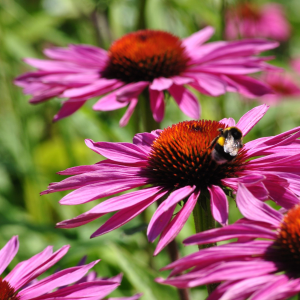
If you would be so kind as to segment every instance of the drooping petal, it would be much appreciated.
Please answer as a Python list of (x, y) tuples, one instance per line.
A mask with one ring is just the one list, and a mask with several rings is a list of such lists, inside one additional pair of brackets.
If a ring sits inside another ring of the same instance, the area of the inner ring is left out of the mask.
[(159, 241), (155, 250), (154, 255), (156, 255), (168, 244), (176, 237), (183, 227), (195, 206), (197, 202), (200, 192), (195, 192), (190, 195), (190, 196), (188, 200), (184, 205), (183, 207), (177, 214), (164, 230), (161, 235)]
[(150, 102), (151, 112), (152, 110), (154, 120), (159, 123), (160, 122), (162, 121), (164, 116), (165, 110), (164, 95), (162, 91), (160, 91), (149, 89)]
[(186, 186), (175, 191), (171, 193), (167, 199), (163, 201), (153, 215), (148, 226), (147, 234), (149, 242), (153, 242), (164, 229), (167, 225), (172, 217), (175, 208), (177, 203), (185, 198), (191, 194), (195, 189), (195, 187)]
[(97, 230), (92, 234), (91, 238), (107, 233), (125, 224), (134, 218), (138, 215), (153, 203), (163, 196), (167, 193), (167, 191), (163, 191), (143, 201), (132, 207), (126, 208), (121, 210), (115, 214), (105, 223)]
[(228, 221), (228, 215), (229, 207), (227, 198), (224, 192), (219, 186), (211, 185), (208, 189), (210, 194), (211, 212), (213, 216), (216, 221), (223, 225), (227, 225)]
[(128, 107), (125, 113), (121, 119), (119, 123), (120, 127), (122, 127), (126, 126), (130, 118), (131, 117), (138, 102), (138, 100), (137, 98), (133, 98), (130, 102)]
[(177, 103), (181, 110), (188, 116), (194, 119), (199, 119), (200, 115), (200, 108), (199, 103), (197, 99), (190, 91), (185, 88), (184, 87), (173, 84), (168, 90)]
[(83, 106), (86, 101), (87, 100), (77, 101), (73, 101), (67, 100), (69, 101), (64, 102), (61, 109), (59, 111), (54, 117), (53, 120), (55, 122), (61, 119), (69, 116), (75, 112)]
[(124, 102), (128, 102), (135, 98), (137, 98), (145, 88), (146, 87), (150, 84), (149, 83), (148, 81), (141, 81), (137, 82), (131, 83), (125, 85), (123, 88), (118, 90), (116, 94), (117, 101)]
[(238, 207), (242, 214), (247, 218), (251, 220), (267, 222), (274, 225), (278, 225), (282, 218), (282, 215), (277, 211), (272, 208), (268, 205), (257, 199), (252, 195), (245, 185), (240, 183), (238, 186), (236, 201)]
[(228, 91), (231, 92), (238, 92), (243, 95), (249, 98), (255, 98), (260, 97), (267, 94), (271, 94), (273, 93), (270, 87), (264, 83), (254, 78), (248, 76), (242, 75), (225, 75), (221, 77), (227, 82), (228, 86)]
[(149, 89), (152, 90), (161, 91), (166, 90), (173, 84), (173, 80), (169, 78), (159, 77), (160, 78), (155, 78), (151, 84), (150, 83)]
[(195, 78), (196, 82), (191, 84), (191, 86), (198, 90), (203, 91), (198, 88), (198, 85), (200, 88), (205, 90), (207, 94), (215, 97), (226, 93), (226, 91), (227, 83), (219, 77), (211, 74), (207, 74), (199, 72), (191, 73), (190, 76)]

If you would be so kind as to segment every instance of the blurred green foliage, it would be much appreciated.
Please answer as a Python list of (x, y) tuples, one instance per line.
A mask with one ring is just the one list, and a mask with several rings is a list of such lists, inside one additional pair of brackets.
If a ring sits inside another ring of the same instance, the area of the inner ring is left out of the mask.
[[(187, 36), (208, 24), (216, 28), (215, 40), (221, 37), (221, 1), (171, 0), (26, 0), (1, 0), (0, 5), (0, 88), (1, 92), (0, 125), (0, 248), (4, 245), (12, 235), (19, 235), (20, 249), (12, 265), (22, 260), (27, 259), (50, 244), (56, 249), (69, 243), (72, 247), (68, 254), (58, 265), (62, 268), (74, 265), (86, 254), (89, 261), (100, 258), (103, 260), (95, 268), (101, 276), (112, 276), (121, 272), (125, 274), (121, 287), (114, 292), (112, 296), (124, 296), (139, 292), (144, 292), (143, 300), (166, 299), (177, 299), (177, 294), (174, 288), (160, 285), (154, 282), (154, 277), (165, 276), (169, 273), (160, 273), (159, 269), (169, 262), (167, 254), (163, 252), (153, 259), (148, 254), (155, 249), (153, 244), (149, 246), (144, 230), (130, 235), (131, 229), (144, 223), (141, 219), (137, 218), (122, 228), (106, 235), (90, 240), (89, 236), (109, 217), (104, 217), (80, 228), (69, 230), (54, 229), (54, 224), (62, 220), (71, 218), (93, 207), (93, 203), (77, 206), (61, 206), (57, 203), (64, 193), (49, 194), (40, 198), (39, 194), (50, 182), (62, 180), (56, 172), (72, 166), (95, 163), (100, 159), (98, 155), (88, 149), (83, 142), (86, 137), (98, 141), (131, 141), (135, 131), (135, 123), (132, 119), (127, 127), (121, 129), (117, 123), (124, 111), (104, 112), (94, 112), (91, 108), (94, 101), (89, 101), (80, 111), (68, 118), (53, 124), (51, 120), (61, 105), (60, 100), (53, 100), (34, 106), (27, 103), (28, 97), (23, 95), (20, 88), (13, 85), (14, 77), (31, 69), (21, 61), (25, 57), (43, 57), (42, 50), (52, 45), (65, 46), (71, 43), (83, 43), (96, 45), (107, 49), (112, 41), (131, 31), (141, 28), (149, 28), (167, 30), (181, 37)], [(247, 137), (248, 140), (268, 135), (273, 135), (299, 125), (300, 121), (298, 100), (285, 100), (277, 107), (271, 108), (267, 114)], [(214, 99), (199, 95), (202, 107), (202, 117), (208, 119), (219, 119), (225, 117), (232, 117), (238, 119), (258, 102), (245, 102), (237, 95), (230, 94), (218, 99)], [(292, 39), (274, 52), (278, 58), (274, 63), (287, 69), (290, 57), (300, 56), (300, 20), (296, 14), (300, 9), (300, 2), (296, 0), (282, 1), (293, 28)], [(165, 127), (186, 119), (173, 101), (168, 101), (166, 116), (161, 126)], [(192, 217), (178, 237), (179, 243), (186, 237), (194, 233)], [(197, 288), (191, 291), (192, 299), (204, 299), (206, 294), (205, 289)], [(240, 216), (233, 202), (231, 202), (230, 223)], [(195, 251), (196, 247), (180, 247), (182, 255)], [(155, 207), (147, 211), (146, 219), (150, 219)], [(230, 5), (234, 5), (236, 1), (228, 1)]]

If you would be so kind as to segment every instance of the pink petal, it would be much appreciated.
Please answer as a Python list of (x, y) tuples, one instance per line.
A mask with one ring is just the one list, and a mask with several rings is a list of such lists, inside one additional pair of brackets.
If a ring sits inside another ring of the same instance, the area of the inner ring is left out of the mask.
[(13, 236), (0, 251), (0, 274), (4, 273), (3, 272), (15, 256), (18, 251), (19, 245), (18, 238), (17, 236)]
[[(255, 277), (242, 280), (237, 282), (231, 281), (226, 281), (222, 284), (211, 294), (207, 300), (222, 300), (226, 299), (231, 300), (239, 300), (246, 299), (250, 296), (261, 287), (275, 279), (278, 276), (271, 275), (255, 276)], [(217, 291), (220, 290), (221, 294), (217, 296)], [(224, 285), (223, 293), (220, 288)]]
[(214, 28), (210, 26), (208, 26), (203, 29), (182, 40), (182, 45), (188, 49), (186, 50), (194, 50), (192, 49), (202, 44), (210, 38), (214, 33)]
[(183, 243), (186, 245), (200, 245), (219, 242), (235, 238), (247, 237), (248, 238), (262, 238), (274, 240), (277, 236), (275, 232), (269, 229), (260, 226), (248, 224), (233, 224), (223, 227), (204, 231), (196, 234), (184, 240)]
[(228, 215), (229, 207), (227, 198), (224, 192), (219, 186), (212, 185), (208, 188), (210, 195), (210, 201), (211, 205), (210, 206), (212, 215), (216, 221), (223, 225), (227, 225), (228, 223)]
[(81, 188), (81, 187), (93, 184), (109, 182), (109, 181), (116, 180), (116, 181), (131, 178), (140, 177), (141, 168), (137, 167), (134, 167), (110, 164), (100, 164), (101, 168), (97, 170), (86, 173), (76, 175), (65, 179), (59, 182), (50, 183), (47, 191), (41, 193), (41, 195), (54, 192)]
[(240, 93), (245, 96), (249, 98), (253, 98), (260, 97), (267, 94), (272, 94), (272, 91), (270, 87), (264, 83), (254, 78), (248, 76), (240, 75), (225, 75), (222, 77), (228, 84), (228, 91), (232, 92), (235, 91)]
[(163, 120), (165, 109), (164, 97), (164, 93), (162, 91), (158, 91), (150, 89), (149, 88), (150, 100), (150, 105), (154, 120), (159, 123), (160, 122)]
[[(271, 299), (275, 296), (278, 300), (277, 296), (280, 291), (280, 287), (281, 289), (283, 285), (285, 287), (289, 280), (288, 276), (284, 275), (282, 276), (278, 275), (280, 276), (274, 276), (275, 278), (271, 281), (265, 284), (262, 288), (258, 290), (252, 295), (251, 299), (254, 300), (264, 300), (268, 298)], [(273, 293), (273, 297), (271, 296)]]
[(220, 119), (219, 123), (225, 124), (226, 127), (229, 127), (236, 126), (236, 123), (234, 119), (232, 118), (225, 118), (221, 120)]
[(88, 147), (97, 153), (105, 157), (114, 161), (124, 163), (124, 162), (129, 163), (144, 162), (147, 160), (147, 156), (141, 151), (139, 147), (133, 144), (129, 143), (123, 143), (101, 142), (95, 142), (86, 138), (85, 142)]
[(65, 91), (62, 95), (62, 97), (70, 98), (71, 97), (83, 97), (98, 96), (105, 93), (109, 90), (111, 90), (110, 86), (111, 87), (115, 88), (115, 84), (119, 84), (119, 81), (115, 79), (102, 79), (102, 78), (98, 80), (93, 82), (92, 84), (82, 87), (69, 89)]
[(190, 84), (188, 83), (194, 82), (194, 79), (192, 78), (181, 76), (172, 76), (171, 78), (174, 84), (179, 85)]
[(53, 122), (55, 122), (61, 119), (69, 116), (74, 113), (83, 106), (86, 101), (87, 100), (77, 101), (73, 101), (67, 100), (69, 101), (64, 102), (61, 109), (59, 111), (54, 117), (53, 120)]
[[(58, 98), (62, 92), (66, 89), (66, 87), (60, 86), (52, 86), (44, 85), (44, 83), (42, 88), (41, 85), (37, 92), (32, 93), (28, 90), (30, 89), (25, 89), (24, 92), (26, 94), (33, 94), (33, 96), (29, 101), (29, 103), (34, 104), (49, 100), (49, 99), (57, 96)], [(31, 87), (35, 86), (36, 85), (32, 84)]]
[(50, 256), (50, 249), (52, 253), (52, 247), (48, 247), (42, 252), (34, 256), (30, 259), (22, 262), (17, 265), (4, 279), (9, 282), (12, 287), (16, 290), (18, 290), (29, 282), (38, 277), (55, 264), (68, 252), (70, 246), (64, 246)]
[(116, 94), (117, 100), (118, 101), (123, 102), (127, 102), (132, 100), (130, 99), (136, 98), (140, 95), (143, 90), (149, 85), (149, 82), (145, 81), (140, 81), (138, 82), (126, 84), (123, 88), (118, 90)]
[(128, 104), (127, 102), (123, 102), (117, 101), (117, 93), (124, 89), (126, 87), (124, 86), (107, 95), (103, 97), (97, 102), (93, 105), (93, 109), (97, 111), (109, 111), (118, 109), (127, 106)]
[(195, 279), (189, 282), (188, 287), (194, 287), (199, 285), (227, 280), (239, 280), (243, 278), (247, 278), (255, 276), (259, 276), (274, 272), (278, 270), (276, 263), (267, 261), (233, 261), (231, 262), (226, 262), (222, 264), (218, 264), (214, 267), (209, 266), (210, 270), (207, 270), (206, 275), (199, 276), (200, 278)]
[(123, 127), (127, 125), (130, 118), (131, 117), (138, 102), (138, 100), (137, 98), (133, 98), (130, 102), (128, 107), (125, 113), (121, 119), (119, 123), (120, 127)]
[(53, 289), (73, 283), (81, 279), (99, 260), (86, 265), (71, 268), (60, 271), (53, 274), (22, 290), (18, 293), (22, 298), (24, 300), (31, 299), (47, 293), (53, 290)]
[(147, 234), (149, 242), (153, 242), (164, 229), (167, 225), (172, 217), (175, 208), (177, 203), (185, 198), (191, 194), (195, 190), (195, 186), (193, 187), (187, 186), (174, 191), (171, 193), (167, 199), (163, 201), (153, 215), (148, 226)]
[(144, 132), (146, 133), (139, 133), (134, 136), (133, 140), (133, 144), (137, 145), (141, 150), (144, 150), (145, 154), (149, 155), (152, 145), (154, 141), (157, 137), (151, 133)]
[(200, 108), (199, 103), (197, 99), (190, 91), (185, 88), (184, 87), (173, 84), (168, 90), (177, 103), (180, 109), (188, 116), (194, 119), (199, 119), (200, 115)]
[(156, 255), (168, 244), (176, 237), (183, 227), (194, 208), (197, 202), (200, 192), (195, 192), (190, 195), (190, 196), (188, 200), (184, 205), (183, 207), (177, 214), (164, 230), (161, 235), (159, 241), (155, 250), (154, 255)]
[(115, 214), (105, 223), (96, 231), (92, 234), (91, 238), (93, 238), (97, 236), (102, 235), (120, 227), (121, 226), (125, 224), (134, 218), (138, 215), (153, 203), (162, 197), (167, 193), (167, 191), (163, 191), (139, 203), (133, 207), (126, 208), (121, 210)]
[(167, 90), (173, 83), (172, 79), (168, 78), (160, 77), (159, 78), (155, 78), (151, 84), (150, 83), (149, 89), (151, 90), (155, 90), (160, 91)]
[(264, 184), (268, 191), (271, 199), (276, 203), (281, 206), (287, 209), (290, 209), (296, 205), (299, 204), (300, 201), (296, 195), (287, 188), (279, 184), (276, 184), (276, 181), (274, 182), (267, 180), (264, 183)]
[(265, 114), (269, 108), (270, 107), (264, 104), (263, 104), (252, 109), (242, 116), (240, 120), (238, 122), (236, 126), (237, 127), (242, 131), (244, 137), (245, 136), (246, 136), (249, 131), (256, 125)]
[(59, 203), (63, 205), (74, 205), (86, 203), (94, 200), (113, 195), (117, 193), (121, 192), (147, 184), (147, 179), (138, 177), (134, 178), (134, 177), (127, 178), (116, 180), (115, 179), (104, 182), (97, 183), (84, 186), (70, 193), (61, 199)]
[[(261, 52), (275, 48), (279, 45), (278, 42), (269, 41), (264, 39), (245, 39), (237, 41), (229, 42), (214, 42), (217, 46), (205, 56), (197, 63), (203, 62), (220, 60), (221, 59), (227, 59), (232, 58), (234, 63), (234, 59), (238, 57), (249, 56), (258, 54)], [(215, 44), (211, 43), (209, 44)]]
[[(92, 300), (107, 299), (105, 297), (118, 287), (120, 284), (106, 279), (104, 280), (97, 279), (96, 281), (88, 282), (84, 282), (79, 285), (79, 284), (64, 287), (53, 292), (34, 298), (36, 300), (66, 300), (64, 299), (73, 300), (77, 300), (82, 299)], [(23, 298), (19, 299), (23, 300)]]
[(219, 77), (214, 75), (202, 73), (191, 73), (191, 77), (192, 76), (197, 80), (197, 84), (196, 83), (190, 85), (197, 89), (197, 85), (198, 84), (200, 87), (206, 91), (206, 93), (212, 96), (219, 96), (226, 93), (226, 91), (227, 83)]
[(93, 213), (107, 213), (116, 211), (124, 209), (130, 207), (134, 206), (158, 193), (162, 193), (162, 188), (158, 187), (150, 187), (148, 188), (124, 194), (108, 199), (97, 205), (87, 212), (84, 214)]
[(242, 214), (247, 218), (251, 220), (260, 221), (266, 222), (278, 226), (278, 225), (282, 218), (282, 216), (280, 213), (261, 201), (255, 198), (246, 187), (245, 185), (240, 183), (238, 186), (236, 201), (238, 207)]

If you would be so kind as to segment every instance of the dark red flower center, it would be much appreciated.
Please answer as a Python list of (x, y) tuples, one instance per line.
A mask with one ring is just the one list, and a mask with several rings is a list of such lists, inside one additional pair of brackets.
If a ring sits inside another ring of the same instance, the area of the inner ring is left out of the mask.
[(113, 43), (108, 52), (109, 58), (108, 64), (101, 75), (106, 78), (110, 79), (115, 78), (127, 83), (142, 81), (152, 81), (154, 78), (163, 77), (167, 78), (176, 75), (180, 75), (181, 72), (185, 70), (189, 59), (187, 56), (179, 38), (169, 33), (163, 31), (149, 30), (141, 30), (136, 32), (127, 34)]
[(219, 128), (225, 129), (225, 125), (216, 121), (199, 120), (201, 121), (187, 121), (176, 124), (163, 130), (158, 138), (153, 142), (151, 151), (148, 160), (148, 176), (150, 179), (150, 183), (161, 186), (164, 186), (170, 189), (177, 188), (189, 185), (196, 185), (198, 189), (203, 189), (211, 185), (221, 185), (221, 179), (231, 177), (235, 177), (236, 172), (242, 170), (245, 162), (244, 155), (244, 150), (240, 150), (236, 158), (230, 162), (219, 164), (211, 157), (212, 147), (212, 143), (220, 134)]
[(300, 205), (297, 205), (286, 214), (281, 224), (277, 239), (274, 245), (278, 252), (277, 254), (277, 258), (284, 266), (288, 271), (294, 273), (299, 277), (300, 273)]
[(15, 291), (8, 282), (2, 279), (2, 277), (0, 277), (0, 300), (19, 300), (20, 298)]
[(252, 3), (244, 3), (239, 6), (238, 7), (238, 13), (241, 19), (246, 19), (259, 20), (261, 16), (261, 13), (257, 5), (256, 5)]

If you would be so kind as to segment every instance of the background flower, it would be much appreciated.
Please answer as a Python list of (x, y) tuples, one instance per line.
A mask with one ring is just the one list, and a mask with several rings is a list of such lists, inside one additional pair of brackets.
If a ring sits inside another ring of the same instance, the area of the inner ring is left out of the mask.
[(286, 19), (283, 6), (276, 3), (268, 3), (260, 6), (251, 2), (240, 2), (236, 7), (230, 6), (227, 12), (225, 35), (228, 39), (247, 38), (259, 37), (270, 38), (279, 41), (286, 41), (290, 36), (290, 32), (291, 30), (290, 25)]
[(257, 39), (228, 42), (221, 41), (204, 44), (213, 34), (214, 28), (207, 27), (182, 40), (167, 32), (152, 30), (142, 30), (128, 34), (113, 43), (108, 51), (96, 47), (85, 45), (71, 45), (67, 48), (51, 48), (44, 51), (45, 55), (52, 60), (45, 60), (28, 58), (24, 61), (39, 70), (20, 75), (14, 83), (24, 88), (24, 93), (34, 95), (30, 102), (34, 104), (45, 101), (56, 96), (62, 98), (67, 98), (58, 114), (54, 117), (55, 121), (68, 116), (78, 110), (89, 98), (105, 95), (92, 107), (96, 110), (108, 111), (128, 106), (127, 110), (120, 122), (120, 126), (125, 126), (129, 120), (138, 102), (139, 95), (148, 87), (151, 108), (155, 121), (159, 122), (163, 119), (165, 107), (163, 91), (168, 91), (175, 100), (182, 111), (191, 118), (198, 119), (200, 115), (200, 108), (197, 98), (184, 85), (189, 85), (203, 94), (215, 97), (223, 94), (228, 91), (240, 93), (248, 97), (258, 97), (270, 92), (269, 88), (261, 82), (245, 75), (273, 68), (265, 63), (266, 58), (255, 56), (262, 52), (277, 47), (278, 43)]
[[(300, 220), (300, 205), (290, 209), (285, 216), (260, 201), (249, 194), (249, 201), (253, 204), (250, 208), (254, 220), (242, 219), (232, 225), (199, 233), (185, 240), (186, 245), (213, 243), (238, 238), (238, 242), (232, 242), (196, 252), (171, 264), (163, 269), (174, 269), (167, 280), (160, 278), (156, 281), (165, 284), (170, 284), (181, 288), (186, 287), (193, 287), (204, 284), (222, 282), (207, 299), (211, 300), (216, 299), (225, 300), (242, 299), (262, 299), (266, 300), (277, 299), (286, 299), (300, 292), (299, 266), (300, 262), (299, 244)], [(242, 212), (248, 214), (246, 206)], [(180, 274), (188, 269), (188, 273)]]
[[(101, 279), (96, 277), (94, 273), (90, 274), (93, 276), (84, 276), (99, 260), (86, 265), (81, 265), (59, 271), (43, 279), (37, 281), (36, 278), (42, 274), (56, 263), (67, 253), (69, 246), (65, 246), (53, 253), (52, 248), (49, 246), (44, 250), (31, 258), (16, 265), (10, 273), (3, 278), (0, 275), (0, 291), (1, 299), (9, 299), (13, 300), (32, 299), (92, 299), (99, 300), (105, 297), (120, 285), (121, 277), (119, 276), (109, 279)], [(2, 274), (16, 254), (18, 250), (19, 246), (18, 238), (15, 236), (0, 250), (0, 259), (1, 263), (0, 272)], [(140, 295), (136, 295), (129, 298), (118, 298), (121, 300), (132, 300), (139, 299)]]
[(272, 105), (277, 104), (282, 101), (288, 98), (295, 98), (297, 99), (300, 95), (300, 89), (299, 85), (293, 77), (292, 74), (285, 72), (267, 72), (261, 76), (261, 80), (270, 86), (273, 93), (264, 95), (258, 98), (259, 101), (268, 104)]
[[(211, 201), (211, 210), (215, 220), (225, 225), (228, 219), (228, 204), (225, 192), (227, 186), (235, 193), (239, 190), (239, 184), (244, 183), (248, 186), (237, 194), (236, 203), (240, 207), (248, 197), (247, 193), (253, 194), (262, 201), (271, 199), (281, 206), (289, 208), (298, 203), (300, 183), (298, 172), (300, 152), (300, 148), (297, 139), (300, 135), (300, 127), (288, 131), (274, 137), (265, 137), (246, 143), (234, 161), (221, 164), (216, 163), (211, 157), (211, 143), (219, 134), (218, 129), (230, 126), (236, 126), (246, 135), (264, 115), (268, 108), (265, 104), (255, 108), (244, 115), (236, 125), (234, 119), (224, 119), (219, 122), (213, 121), (189, 121), (180, 123), (166, 129), (147, 133), (137, 134), (133, 140), (133, 144), (126, 143), (95, 142), (86, 139), (87, 146), (97, 153), (108, 158), (93, 165), (77, 166), (58, 173), (62, 175), (74, 175), (62, 181), (50, 184), (44, 194), (73, 189), (75, 190), (60, 200), (61, 205), (76, 205), (111, 196), (117, 193), (140, 187), (151, 185), (142, 189), (108, 199), (78, 217), (58, 223), (57, 226), (63, 228), (71, 228), (83, 225), (111, 212), (118, 211), (92, 235), (93, 238), (118, 228), (131, 220), (153, 203), (157, 201), (161, 203), (151, 219), (148, 228), (148, 239), (152, 242), (161, 234), (155, 253), (159, 253), (180, 231), (187, 220), (198, 200), (200, 194), (208, 189)], [(178, 203), (184, 203), (181, 209), (174, 217), (174, 212)]]

